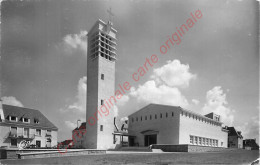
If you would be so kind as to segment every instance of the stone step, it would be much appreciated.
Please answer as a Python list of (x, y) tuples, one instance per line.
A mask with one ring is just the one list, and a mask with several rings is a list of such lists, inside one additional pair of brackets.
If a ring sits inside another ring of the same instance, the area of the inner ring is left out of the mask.
[(130, 151), (145, 152), (153, 152), (151, 151), (153, 150), (148, 147), (122, 147), (116, 150), (119, 151)]

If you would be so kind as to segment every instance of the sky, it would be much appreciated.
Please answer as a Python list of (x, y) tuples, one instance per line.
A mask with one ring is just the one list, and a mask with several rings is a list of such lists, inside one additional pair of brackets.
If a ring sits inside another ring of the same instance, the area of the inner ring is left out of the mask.
[[(118, 31), (117, 38), (116, 84), (118, 90), (118, 85), (128, 81), (132, 87), (117, 104), (117, 118), (123, 118), (151, 103), (164, 104), (178, 106), (203, 114), (214, 112), (221, 115), (221, 119), (225, 125), (232, 126), (241, 131), (244, 138), (259, 138), (259, 53), (258, 28), (259, 24), (258, 9), (258, 2), (251, 0), (185, 0), (165, 0), (161, 1), (155, 0), (148, 1), (142, 0), (108, 0), (68, 1), (55, 0), (51, 1), (2, 1), (1, 40), (1, 96), (4, 103), (19, 106), (38, 109), (59, 128), (58, 141), (71, 138), (71, 131), (76, 127), (77, 120), (85, 121), (86, 117), (87, 43), (87, 33), (99, 18), (106, 22), (110, 19), (107, 10), (111, 7), (114, 16), (112, 17), (113, 27)], [(181, 38), (181, 42), (170, 47), (166, 54), (161, 54), (160, 48), (177, 29), (189, 19), (197, 10), (201, 10), (202, 16)], [(132, 74), (144, 65), (146, 58), (150, 58), (154, 54), (158, 56), (158, 62), (148, 69), (138, 82), (133, 81)]]

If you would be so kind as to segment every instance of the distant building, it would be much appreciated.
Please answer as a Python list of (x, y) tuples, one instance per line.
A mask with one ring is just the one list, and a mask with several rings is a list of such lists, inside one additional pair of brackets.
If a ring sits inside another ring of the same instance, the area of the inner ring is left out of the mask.
[(243, 148), (243, 136), (241, 135), (241, 131), (235, 131), (237, 130), (233, 127), (227, 127), (228, 131), (229, 129), (228, 138), (228, 147), (231, 148)]
[(204, 146), (218, 147), (222, 147), (227, 148), (228, 131), (226, 129), (222, 128), (222, 124), (219, 120), (220, 116), (212, 113), (204, 116), (194, 112), (175, 106), (171, 106), (155, 104), (150, 104), (136, 112), (132, 114), (128, 117), (129, 121), (128, 131), (129, 137), (129, 146), (148, 146), (152, 144), (166, 144), (173, 145), (186, 144)]
[(65, 140), (59, 143), (58, 144), (57, 148), (60, 149), (68, 149), (73, 148), (73, 140), (69, 139), (70, 140)]
[(259, 150), (259, 146), (256, 142), (256, 139), (246, 139), (244, 140), (243, 141), (243, 147), (244, 149), (253, 150)]
[(32, 146), (39, 147), (52, 147), (57, 145), (57, 134), (58, 128), (45, 117), (40, 111), (32, 109), (14, 106), (2, 104), (0, 100), (0, 147), (14, 148), (18, 147), (19, 143), (24, 140), (29, 141)]
[(72, 137), (73, 143), (72, 148), (83, 148), (84, 146), (83, 147), (84, 142), (84, 138), (86, 131), (86, 122), (82, 122), (84, 123), (81, 123), (80, 127), (75, 128), (72, 132)]

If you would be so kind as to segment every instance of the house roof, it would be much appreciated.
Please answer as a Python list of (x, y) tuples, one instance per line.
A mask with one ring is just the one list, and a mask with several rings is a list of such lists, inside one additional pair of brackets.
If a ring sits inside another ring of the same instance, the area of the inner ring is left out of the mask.
[(81, 123), (81, 124), (79, 128), (77, 126), (73, 131), (75, 130), (86, 129), (86, 122), (85, 122)]
[[(5, 121), (3, 123), (14, 125), (20, 125), (37, 128), (47, 129), (54, 130), (58, 130), (58, 128), (51, 122), (38, 110), (21, 107), (3, 104), (2, 106), (3, 108), (3, 112), (5, 117)], [(13, 122), (8, 120), (8, 116), (14, 116), (18, 118), (17, 120), (18, 120), (17, 122)], [(22, 118), (29, 118), (31, 122), (27, 123), (22, 122)], [(36, 120), (40, 122), (39, 123), (35, 123), (34, 121)]]
[(229, 132), (228, 135), (229, 136), (236, 136), (240, 138), (244, 138), (243, 137), (240, 133), (238, 133), (234, 127), (228, 127)]

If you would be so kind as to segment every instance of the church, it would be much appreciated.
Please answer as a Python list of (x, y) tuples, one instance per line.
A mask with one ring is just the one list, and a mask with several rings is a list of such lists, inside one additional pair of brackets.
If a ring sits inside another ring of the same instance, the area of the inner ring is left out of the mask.
[[(87, 84), (87, 106), (86, 121), (84, 129), (86, 129), (86, 133), (80, 141), (82, 148), (95, 149), (106, 149), (122, 147), (122, 145), (131, 146), (147, 146), (159, 144), (168, 145), (192, 145), (208, 147), (218, 147), (227, 148), (228, 133), (227, 129), (222, 127), (221, 118), (219, 115), (212, 113), (205, 115), (205, 116), (177, 106), (173, 106), (154, 104), (150, 104), (132, 114), (128, 118), (128, 129), (119, 130), (115, 121), (114, 106), (109, 107), (109, 114), (107, 115), (101, 114), (102, 108), (108, 99), (115, 95), (115, 64), (117, 60), (116, 45), (117, 47), (117, 30), (113, 28), (113, 24), (110, 20), (106, 23), (99, 19), (89, 31), (88, 35)], [(91, 124), (94, 120), (95, 124)]]

